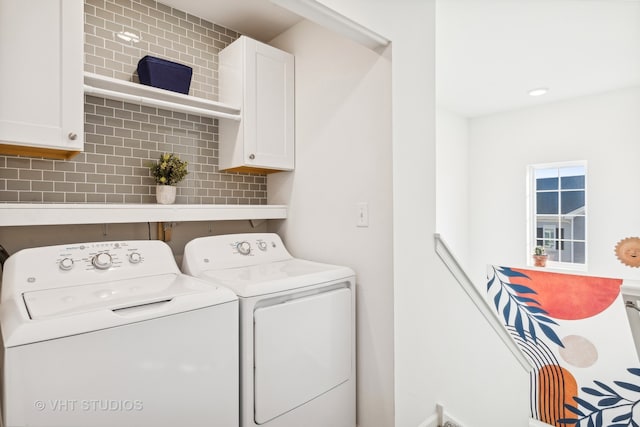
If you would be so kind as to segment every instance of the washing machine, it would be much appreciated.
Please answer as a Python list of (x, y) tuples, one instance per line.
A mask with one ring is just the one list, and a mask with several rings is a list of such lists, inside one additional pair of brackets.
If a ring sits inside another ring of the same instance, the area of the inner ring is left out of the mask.
[(238, 426), (239, 420), (238, 299), (232, 291), (181, 273), (168, 246), (161, 241), (123, 241), (73, 244), (26, 249), (13, 254), (4, 265), (0, 304), (0, 327), (2, 334), (2, 417), (5, 427), (29, 426), (48, 427), (173, 427), (177, 426), (226, 427)]
[(346, 267), (325, 264), (294, 258), (289, 254), (278, 235), (267, 233), (251, 233), (205, 237), (193, 240), (186, 245), (182, 268), (183, 272), (231, 289), (238, 295), (240, 303), (240, 353), (241, 427), (355, 427), (355, 273)]

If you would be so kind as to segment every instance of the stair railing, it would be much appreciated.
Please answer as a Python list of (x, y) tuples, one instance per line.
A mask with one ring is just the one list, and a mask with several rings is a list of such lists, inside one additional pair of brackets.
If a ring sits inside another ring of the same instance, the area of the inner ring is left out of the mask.
[(435, 242), (435, 250), (438, 255), (477, 308), (520, 364), (526, 372), (530, 372), (535, 368), (532, 364), (524, 355), (514, 340), (495, 313), (492, 308), (469, 277), (439, 233), (434, 234)]

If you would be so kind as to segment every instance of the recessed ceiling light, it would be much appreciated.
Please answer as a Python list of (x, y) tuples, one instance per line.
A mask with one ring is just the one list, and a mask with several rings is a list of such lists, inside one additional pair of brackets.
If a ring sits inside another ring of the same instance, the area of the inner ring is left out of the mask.
[(550, 90), (547, 88), (535, 88), (537, 89), (533, 89), (528, 92), (529, 95), (535, 97), (545, 95)]
[(142, 39), (139, 35), (132, 32), (126, 31), (115, 32), (117, 38), (130, 43), (137, 43)]

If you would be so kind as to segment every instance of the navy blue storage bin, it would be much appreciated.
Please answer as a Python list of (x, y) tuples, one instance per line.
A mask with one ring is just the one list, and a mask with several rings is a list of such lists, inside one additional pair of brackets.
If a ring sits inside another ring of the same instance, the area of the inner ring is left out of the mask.
[(188, 94), (192, 75), (192, 68), (185, 65), (147, 55), (138, 62), (137, 70), (140, 82), (143, 84), (185, 94)]

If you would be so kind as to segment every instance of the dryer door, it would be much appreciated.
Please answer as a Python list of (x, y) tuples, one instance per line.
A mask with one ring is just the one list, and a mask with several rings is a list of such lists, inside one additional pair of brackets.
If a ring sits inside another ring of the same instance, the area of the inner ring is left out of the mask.
[(255, 382), (254, 386), (255, 418), (256, 423), (261, 424), (269, 421), (313, 399), (346, 381), (351, 377), (352, 365), (351, 289), (344, 288), (293, 300), (289, 302), (254, 310), (255, 329), (254, 344)]

